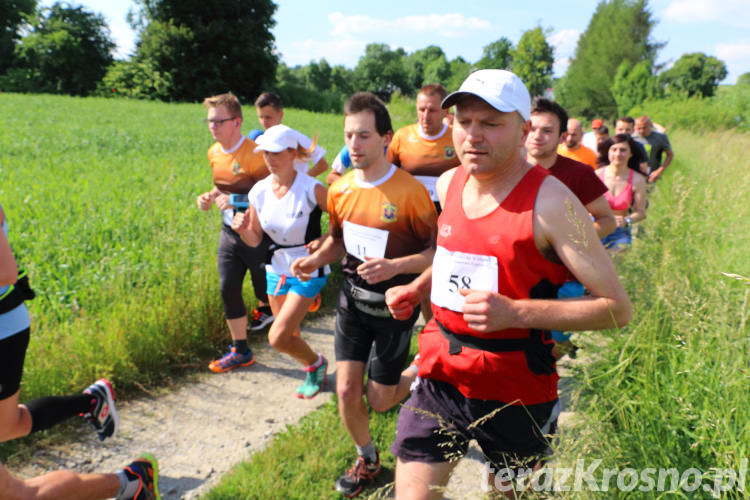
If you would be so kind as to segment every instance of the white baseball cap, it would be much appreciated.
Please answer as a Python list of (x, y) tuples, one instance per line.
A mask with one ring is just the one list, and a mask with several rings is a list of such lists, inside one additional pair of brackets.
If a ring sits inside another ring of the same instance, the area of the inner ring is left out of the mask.
[(483, 69), (470, 74), (461, 85), (459, 90), (448, 95), (442, 102), (443, 109), (453, 106), (462, 95), (469, 94), (479, 97), (496, 109), (502, 112), (509, 112), (518, 111), (525, 120), (530, 120), (531, 100), (527, 88), (517, 75), (507, 70), (491, 69)]
[(277, 153), (287, 149), (297, 149), (298, 145), (297, 136), (294, 130), (282, 124), (278, 124), (269, 128), (261, 135), (255, 139), (257, 146), (254, 150), (255, 153), (262, 151)]

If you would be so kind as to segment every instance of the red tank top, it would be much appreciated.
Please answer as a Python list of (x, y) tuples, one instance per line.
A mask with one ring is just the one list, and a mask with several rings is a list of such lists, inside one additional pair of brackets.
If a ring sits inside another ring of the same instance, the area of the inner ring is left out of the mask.
[[(605, 197), (609, 203), (612, 210), (627, 210), (631, 205), (633, 198), (633, 192), (632, 187), (633, 183), (634, 171), (631, 169), (629, 173), (628, 181), (625, 187), (617, 196), (613, 196), (609, 190), (605, 193)], [(599, 176), (604, 182), (604, 174), (602, 171)]]
[[(460, 312), (435, 304), (435, 286), (440, 286), (435, 277), (437, 271), (433, 267), (433, 319), (419, 337), (419, 376), (451, 383), (468, 398), (499, 401), (515, 404), (537, 404), (557, 399), (557, 376), (554, 359), (549, 352), (553, 344), (548, 331), (520, 329), (509, 329), (481, 334), (469, 328)], [(533, 212), (538, 191), (548, 172), (539, 165), (531, 168), (497, 208), (489, 214), (475, 219), (466, 218), (462, 205), (462, 194), (468, 175), (460, 165), (454, 174), (447, 191), (445, 207), (438, 221), (437, 251), (459, 252), (476, 256), (495, 256), (497, 264), (497, 292), (512, 299), (556, 298), (558, 289), (570, 275), (566, 267), (546, 260), (536, 247), (533, 235)], [(463, 346), (458, 354), (450, 354), (448, 338), (440, 332), (435, 319), (451, 333), (479, 338), (483, 343), (488, 339), (522, 339), (527, 339), (528, 348), (501, 352)], [(476, 278), (487, 279), (477, 274)]]

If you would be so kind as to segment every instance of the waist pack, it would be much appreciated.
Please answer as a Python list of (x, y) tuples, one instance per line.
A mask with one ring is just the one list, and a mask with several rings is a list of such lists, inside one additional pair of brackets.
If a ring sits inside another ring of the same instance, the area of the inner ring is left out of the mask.
[(355, 307), (361, 311), (376, 317), (381, 317), (386, 318), (391, 316), (390, 312), (385, 302), (385, 295), (380, 293), (368, 290), (357, 286), (353, 284), (346, 278), (343, 283), (343, 289), (345, 293), (352, 301)]
[(491, 352), (507, 352), (520, 351), (524, 352), (528, 367), (531, 372), (537, 374), (548, 375), (555, 372), (555, 358), (551, 355), (552, 343), (546, 343), (542, 341), (543, 334), (542, 330), (530, 330), (529, 337), (517, 338), (484, 338), (471, 335), (459, 334), (452, 332), (436, 320), (439, 331), (449, 341), (449, 355), (459, 355), (464, 347)]
[(26, 301), (34, 299), (36, 295), (34, 291), (31, 289), (27, 272), (24, 270), (20, 270), (16, 283), (10, 286), (2, 296), (0, 296), (0, 314), (8, 312), (14, 309)]

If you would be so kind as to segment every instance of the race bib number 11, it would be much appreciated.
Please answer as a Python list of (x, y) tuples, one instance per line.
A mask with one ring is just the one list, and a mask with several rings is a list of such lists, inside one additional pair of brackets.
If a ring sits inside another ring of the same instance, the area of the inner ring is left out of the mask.
[(365, 226), (347, 221), (343, 221), (343, 236), (345, 247), (347, 252), (361, 260), (364, 261), (365, 257), (376, 258), (383, 258), (385, 255), (389, 231)]
[(432, 275), (431, 301), (441, 307), (460, 312), (466, 298), (459, 293), (459, 289), (464, 288), (494, 292), (498, 292), (498, 265), (496, 256), (490, 256), (466, 253), (458, 251), (451, 252), (442, 247), (438, 246), (433, 260)]

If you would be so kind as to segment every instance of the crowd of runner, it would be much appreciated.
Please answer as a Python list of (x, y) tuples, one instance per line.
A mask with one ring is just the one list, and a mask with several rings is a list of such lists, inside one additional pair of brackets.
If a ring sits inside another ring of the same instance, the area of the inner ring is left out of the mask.
[[(438, 499), (457, 461), (474, 438), (495, 470), (534, 470), (546, 460), (560, 409), (555, 360), (576, 351), (568, 332), (622, 327), (630, 319), (631, 307), (610, 256), (632, 244), (631, 226), (646, 218), (648, 184), (660, 180), (673, 157), (669, 141), (646, 116), (618, 118), (612, 137), (601, 119), (593, 120), (589, 133), (554, 100), (530, 97), (522, 81), (506, 70), (481, 70), (471, 74), (453, 94), (437, 84), (422, 87), (416, 97), (417, 122), (394, 132), (386, 105), (372, 93), (356, 92), (344, 104), (344, 145), (329, 170), (324, 149), (315, 140), (283, 124), (283, 108), (279, 96), (265, 91), (254, 103), (262, 129), (244, 133), (241, 102), (231, 93), (205, 98), (206, 122), (215, 142), (208, 151), (213, 187), (196, 198), (200, 210), (218, 206), (222, 221), (217, 253), (218, 280), (231, 342), (227, 353), (208, 364), (216, 374), (255, 363), (247, 332), (268, 329), (268, 344), (299, 362), (302, 382), (292, 393), (299, 398), (312, 398), (326, 387), (329, 360), (311, 349), (299, 331), (306, 312), (318, 309), (331, 264), (340, 260), (344, 280), (337, 303), (334, 335), (336, 391), (340, 416), (357, 452), (354, 464), (332, 483), (346, 497), (356, 497), (381, 471), (380, 455), (369, 430), (369, 410), (383, 412), (403, 402), (391, 451), (397, 457), (395, 498)], [(0, 442), (49, 427), (76, 414), (84, 416), (103, 440), (117, 433), (118, 420), (111, 383), (102, 378), (78, 395), (43, 398), (19, 405), (18, 394), (31, 323), (24, 302), (34, 297), (27, 278), (18, 269), (8, 242), (8, 224), (0, 209)], [(12, 499), (86, 498), (159, 499), (157, 460), (146, 453), (115, 474), (81, 474), (59, 471), (25, 481), (12, 477), (0, 464), (0, 489)], [(258, 306), (249, 315), (241, 291), (248, 270)], [(411, 335), (421, 311), (427, 324), (418, 336), (419, 353), (408, 360)], [(329, 232), (321, 235), (321, 213), (328, 212)], [(327, 187), (315, 178), (327, 172)], [(491, 486), (504, 480), (490, 476)]]

